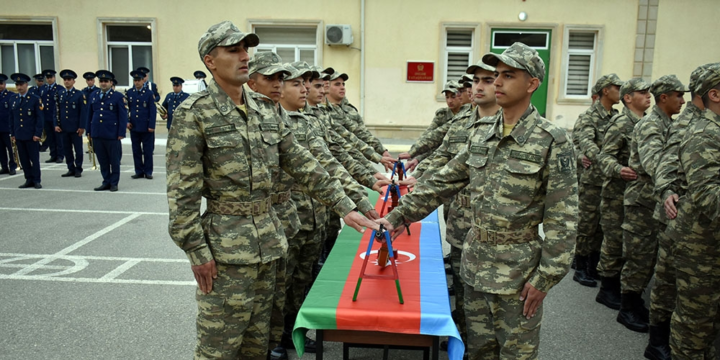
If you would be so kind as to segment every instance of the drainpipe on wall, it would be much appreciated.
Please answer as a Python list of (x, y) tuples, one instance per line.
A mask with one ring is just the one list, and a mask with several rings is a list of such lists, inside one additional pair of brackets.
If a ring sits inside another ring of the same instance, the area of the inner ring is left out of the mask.
[(364, 117), (365, 93), (365, 54), (364, 50), (365, 46), (365, 0), (361, 0), (360, 19), (360, 34), (361, 38), (360, 51), (361, 51), (360, 70), (360, 115)]

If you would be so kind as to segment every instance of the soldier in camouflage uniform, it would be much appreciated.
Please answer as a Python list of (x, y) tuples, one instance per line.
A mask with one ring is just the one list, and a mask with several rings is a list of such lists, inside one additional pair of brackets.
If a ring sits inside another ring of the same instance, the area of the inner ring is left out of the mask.
[(468, 74), (463, 74), (463, 76), (459, 79), (457, 83), (458, 89), (458, 94), (461, 106), (462, 105), (470, 104), (472, 107), (473, 101), (473, 95), (472, 91), (473, 83), (472, 75)]
[(624, 217), (623, 199), (627, 183), (637, 179), (637, 173), (627, 165), (630, 155), (630, 139), (635, 125), (645, 116), (645, 112), (651, 105), (650, 85), (640, 78), (634, 78), (626, 82), (620, 89), (620, 94), (624, 107), (622, 113), (613, 117), (607, 130), (601, 148), (601, 152), (596, 156), (597, 162), (605, 177), (601, 193), (602, 198), (600, 203), (601, 219), (600, 223), (604, 236), (598, 270), (601, 280), (601, 287), (595, 300), (615, 310), (620, 310), (621, 304), (620, 275), (623, 264), (623, 232), (621, 227)]
[(664, 232), (664, 225), (653, 219), (653, 213), (658, 200), (653, 194), (656, 171), (661, 153), (666, 140), (665, 137), (672, 122), (671, 116), (679, 113), (684, 102), (683, 97), (686, 87), (673, 75), (666, 75), (661, 77), (652, 84), (650, 91), (656, 99), (652, 112), (639, 121), (635, 127), (631, 139), (629, 165), (637, 174), (638, 178), (627, 185), (624, 197), (625, 208), (622, 226), (623, 232), (623, 251), (625, 262), (621, 274), (621, 308), (616, 320), (631, 330), (638, 332), (648, 332), (649, 313), (641, 296), (652, 276), (656, 259), (659, 230)]
[[(651, 290), (650, 309), (649, 343), (645, 351), (645, 357), (653, 360), (670, 359), (669, 337), (671, 316), (675, 308), (676, 293), (676, 282), (673, 252), (675, 239), (693, 231), (682, 223), (676, 221), (677, 211), (676, 203), (682, 198), (682, 202), (687, 202), (687, 184), (684, 173), (679, 167), (678, 149), (683, 138), (693, 119), (702, 118), (704, 109), (701, 97), (695, 93), (701, 74), (709, 67), (720, 65), (716, 63), (700, 66), (691, 73), (689, 87), (691, 91), (691, 101), (672, 124), (667, 135), (667, 140), (657, 167), (655, 181), (655, 195), (660, 198), (660, 210), (666, 215), (667, 226), (664, 233), (660, 234), (658, 238), (658, 247), (657, 260), (655, 268), (655, 280)], [(657, 221), (661, 219), (660, 215), (656, 217)]]
[(676, 308), (672, 315), (670, 344), (673, 360), (718, 359), (713, 344), (717, 338), (718, 320), (718, 305), (720, 301), (720, 212), (720, 129), (720, 70), (715, 66), (710, 66), (699, 77), (698, 84), (694, 91), (696, 95), (701, 96), (705, 110), (700, 117), (693, 118), (679, 147), (680, 168), (684, 172), (687, 183), (687, 193), (679, 202), (676, 221), (687, 223), (692, 230), (675, 239), (674, 262), (676, 268), (677, 300)]
[(603, 140), (611, 119), (617, 112), (612, 106), (620, 102), (620, 87), (623, 83), (616, 74), (609, 74), (601, 77), (595, 85), (599, 99), (585, 113), (581, 114), (577, 121), (579, 125), (578, 132), (573, 135), (579, 145), (579, 151), (591, 164), (584, 169), (579, 184), (579, 219), (576, 252), (576, 267), (573, 279), (582, 285), (592, 287), (596, 286), (595, 278), (597, 277), (596, 267), (599, 260), (603, 236), (603, 232), (599, 227), (601, 194), (604, 177), (597, 162), (597, 156), (600, 152)]
[[(196, 299), (198, 303), (196, 359), (234, 359), (239, 358), (265, 360), (267, 356), (270, 311), (274, 296), (277, 262), (287, 250), (287, 242), (281, 224), (271, 206), (273, 175), (279, 166), (346, 218), (346, 223), (360, 231), (362, 226), (376, 226), (355, 211), (355, 205), (343, 192), (339, 182), (328, 175), (310, 153), (295, 142), (292, 134), (283, 124), (275, 108), (269, 103), (255, 101), (244, 93), (243, 85), (247, 80), (248, 47), (256, 46), (259, 41), (256, 35), (243, 33), (228, 20), (212, 26), (200, 39), (198, 46), (199, 55), (214, 77), (206, 90), (194, 94), (184, 102), (174, 115), (174, 124), (169, 133), (166, 156), (170, 235), (177, 245), (186, 252), (198, 285)], [(200, 215), (202, 197), (207, 198), (207, 211)]]
[[(440, 205), (443, 198), (451, 197), (466, 187), (470, 190), (473, 217), (472, 226), (463, 245), (461, 275), (465, 283), (465, 307), (468, 336), (467, 348), (470, 359), (536, 359), (543, 308), (542, 303), (548, 291), (567, 274), (574, 251), (577, 220), (577, 186), (574, 149), (565, 132), (540, 116), (536, 108), (530, 104), (531, 96), (545, 77), (545, 65), (535, 50), (521, 43), (515, 43), (501, 54), (486, 54), (482, 62), (496, 67), (496, 86), (497, 103), (504, 109), (491, 119), (493, 124), (486, 127), (480, 127), (472, 134), (466, 147), (441, 170), (418, 184), (413, 192), (403, 197), (401, 205), (379, 221), (395, 232), (402, 231), (405, 223), (420, 220)], [(538, 226), (542, 222), (546, 238), (538, 236)]]

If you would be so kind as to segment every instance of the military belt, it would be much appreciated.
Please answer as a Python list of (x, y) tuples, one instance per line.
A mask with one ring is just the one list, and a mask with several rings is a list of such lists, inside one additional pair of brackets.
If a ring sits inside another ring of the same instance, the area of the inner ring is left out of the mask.
[(221, 215), (244, 216), (255, 216), (264, 214), (268, 212), (272, 205), (272, 199), (270, 197), (250, 202), (235, 202), (227, 201), (207, 200), (207, 212)]
[(285, 191), (287, 192), (275, 193), (271, 194), (272, 204), (281, 204), (287, 202), (291, 197), (291, 192), (289, 191)]
[(539, 236), (537, 227), (517, 231), (501, 232), (489, 230), (475, 225), (474, 230), (474, 235), (480, 242), (495, 245), (518, 244), (527, 243), (536, 240)]
[(472, 207), (470, 205), (470, 196), (467, 194), (458, 194), (456, 199), (456, 203), (461, 207), (468, 208)]

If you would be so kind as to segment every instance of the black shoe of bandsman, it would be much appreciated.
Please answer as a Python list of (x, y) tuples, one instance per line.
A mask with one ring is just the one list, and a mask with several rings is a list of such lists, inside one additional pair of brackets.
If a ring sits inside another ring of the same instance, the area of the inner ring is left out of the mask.
[(19, 186), (18, 188), (27, 188), (34, 187), (34, 183), (28, 180), (24, 184)]
[(132, 179), (138, 179), (143, 178), (146, 176), (143, 174), (136, 174), (131, 176)]
[(7, 169), (1, 169), (0, 171), (0, 175), (8, 174), (11, 172)]
[(54, 162), (59, 163), (63, 163), (64, 161), (64, 159), (59, 158)]
[(102, 184), (101, 186), (94, 188), (94, 191), (101, 191), (110, 190), (111, 186), (108, 184)]
[(145, 178), (149, 180), (152, 180), (153, 178), (153, 176), (151, 175), (145, 175)]
[(118, 187), (119, 186), (113, 185), (112, 185), (109, 190), (112, 192), (117, 192), (119, 190)]
[(16, 171), (15, 169), (11, 169), (10, 171), (9, 169), (9, 175), (16, 175)]
[(57, 158), (51, 158), (47, 160), (46, 159), (45, 163), (55, 163), (57, 160)]
[(68, 172), (61, 175), (61, 177), (71, 177), (75, 176), (75, 173), (70, 171), (68, 171)]
[(34, 183), (34, 188), (37, 189), (41, 189), (42, 187), (43, 186), (39, 183)]
[(74, 174), (74, 177), (78, 178), (82, 177), (81, 173), (77, 172)]

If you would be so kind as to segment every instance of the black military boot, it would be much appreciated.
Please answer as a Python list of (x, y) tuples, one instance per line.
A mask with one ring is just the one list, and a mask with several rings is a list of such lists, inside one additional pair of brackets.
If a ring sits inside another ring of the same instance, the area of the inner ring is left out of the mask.
[(670, 329), (670, 319), (657, 325), (649, 325), (649, 343), (646, 348), (644, 354), (645, 358), (653, 360), (671, 360), (671, 353), (669, 345)]
[(21, 185), (17, 188), (27, 188), (34, 187), (34, 183), (32, 181), (28, 180), (26, 180), (26, 182), (22, 185)]
[(644, 321), (639, 314), (638, 303), (638, 298), (642, 299), (639, 293), (633, 292), (621, 293), (621, 307), (616, 320), (630, 330), (637, 332), (644, 333), (648, 333), (648, 325), (647, 321)]
[(638, 315), (642, 321), (649, 324), (649, 309), (645, 306), (645, 302), (643, 298), (642, 297), (642, 293), (638, 293), (638, 295), (636, 298), (636, 303), (635, 308)]
[(601, 280), (601, 278), (597, 270), (597, 268), (600, 258), (600, 252), (592, 252), (588, 258), (588, 262), (587, 273), (589, 277), (595, 280)]
[(573, 260), (571, 264), (571, 269), (575, 270), (577, 268), (576, 264), (577, 260), (577, 255), (573, 257)]
[(579, 283), (584, 286), (591, 287), (596, 287), (597, 285), (594, 279), (588, 276), (587, 269), (588, 257), (584, 256), (576, 255), (576, 269), (573, 278), (573, 280)]
[(620, 280), (620, 276), (618, 275), (614, 277), (602, 277), (600, 290), (596, 297), (596, 302), (600, 303), (614, 310), (621, 310), (621, 299)]

